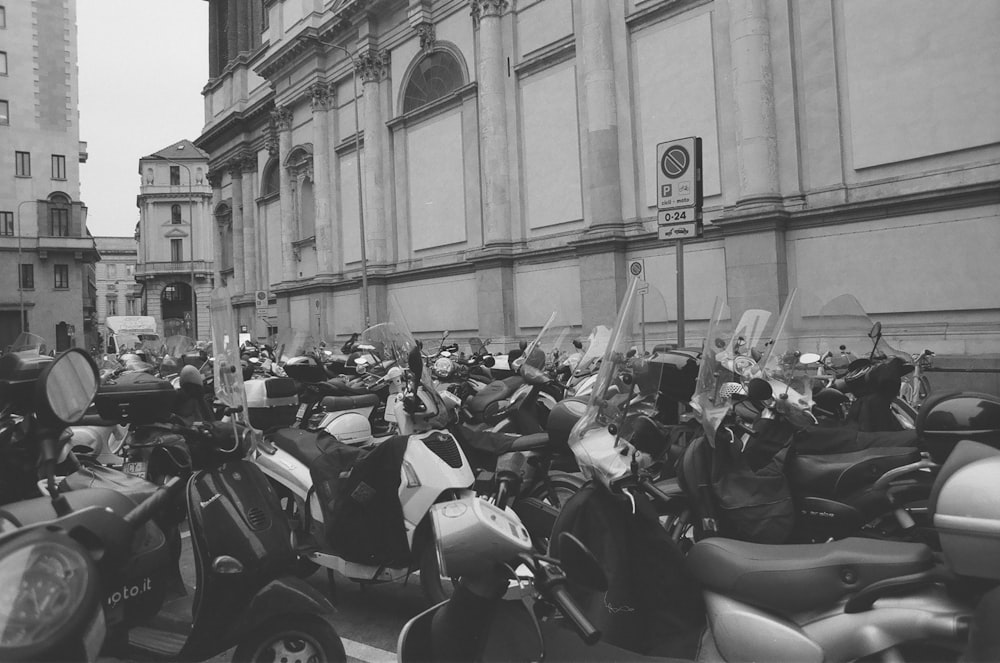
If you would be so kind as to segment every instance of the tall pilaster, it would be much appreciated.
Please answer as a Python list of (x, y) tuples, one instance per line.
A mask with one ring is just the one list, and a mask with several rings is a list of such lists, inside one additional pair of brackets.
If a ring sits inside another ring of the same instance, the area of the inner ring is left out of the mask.
[(588, 227), (595, 227), (622, 224), (618, 133), (619, 129), (617, 108), (611, 22), (611, 9), (608, 2), (581, 2), (581, 44), (585, 102), (587, 114), (587, 153), (586, 157), (587, 181), (585, 192), (588, 202)]
[(509, 162), (505, 92), (505, 61), (502, 42), (501, 16), (508, 4), (507, 0), (472, 0), (472, 17), (479, 30), (478, 83), (480, 138), (482, 157), (484, 245), (509, 243), (512, 237), (510, 215)]
[(223, 175), (217, 171), (208, 171), (207, 178), (212, 190), (211, 208), (205, 218), (211, 220), (208, 226), (210, 230), (209, 235), (212, 247), (212, 276), (215, 287), (221, 287), (222, 249), (220, 239), (220, 231), (219, 220), (215, 217), (215, 213), (222, 201), (221, 180)]
[(367, 246), (367, 261), (376, 265), (385, 263), (387, 258), (387, 232), (383, 159), (383, 145), (386, 129), (382, 109), (380, 89), (381, 81), (385, 78), (389, 61), (389, 52), (370, 48), (358, 54), (356, 66), (363, 82), (364, 108), (364, 162), (365, 230)]
[(242, 165), (238, 159), (229, 163), (229, 171), (231, 179), (233, 236), (233, 294), (239, 295), (246, 292), (245, 265), (244, 260), (244, 238)]
[(257, 167), (256, 153), (248, 152), (241, 155), (239, 161), (244, 175), (242, 182), (243, 233), (244, 277), (245, 288), (247, 292), (254, 291), (259, 288), (258, 277), (258, 270), (259, 258), (257, 248), (255, 186)]
[(730, 32), (735, 109), (737, 160), (739, 179), (738, 205), (745, 202), (771, 203), (780, 201), (775, 113), (770, 48), (770, 39), (766, 0), (729, 0)]
[(331, 87), (325, 82), (316, 82), (309, 88), (312, 114), (313, 142), (313, 185), (315, 216), (315, 247), (319, 274), (328, 274), (333, 272), (333, 248), (331, 236), (332, 222), (330, 211), (330, 159), (329, 155), (330, 143), (329, 110), (331, 106)]
[(288, 282), (294, 279), (296, 274), (295, 259), (293, 252), (293, 209), (291, 175), (285, 165), (291, 149), (291, 130), (292, 112), (286, 107), (281, 107), (272, 112), (272, 119), (276, 124), (278, 132), (279, 178), (280, 212), (281, 216), (280, 227), (281, 261), (282, 267), (282, 281)]
[(238, 40), (238, 29), (237, 25), (239, 13), (240, 0), (225, 0), (227, 3), (227, 49), (228, 61), (234, 60), (237, 56), (239, 51)]

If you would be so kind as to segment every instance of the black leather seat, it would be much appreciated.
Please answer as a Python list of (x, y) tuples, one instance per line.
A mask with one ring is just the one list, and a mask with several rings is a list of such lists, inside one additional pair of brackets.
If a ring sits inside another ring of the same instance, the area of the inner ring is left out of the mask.
[[(62, 493), (74, 512), (92, 506), (96, 506), (109, 509), (119, 516), (124, 516), (135, 507), (137, 502), (125, 495), (108, 488), (83, 488)], [(42, 497), (4, 505), (0, 510), (0, 516), (19, 526), (23, 526), (55, 519), (57, 515), (49, 497)], [(152, 488), (151, 494), (157, 487), (149, 483)]]
[(323, 382), (316, 383), (310, 386), (318, 391), (321, 396), (358, 396), (371, 394), (365, 386), (355, 386), (348, 382), (342, 378), (334, 378)]
[(320, 438), (328, 440), (335, 440), (332, 436), (320, 431), (311, 431), (295, 428), (281, 428), (269, 434), (269, 439), (278, 447), (310, 467), (313, 461), (325, 452), (320, 442)]
[(877, 479), (891, 469), (919, 461), (921, 457), (920, 451), (914, 448), (879, 448), (868, 450), (837, 454), (810, 455), (796, 454), (791, 458), (786, 471), (790, 481), (797, 491), (807, 495), (827, 497), (842, 497), (857, 489), (870, 485)]
[(477, 394), (467, 401), (466, 406), (471, 413), (475, 415), (479, 415), (483, 414), (487, 407), (491, 404), (509, 397), (524, 381), (518, 376), (513, 376), (505, 379), (492, 382), (487, 385)]
[(761, 608), (786, 615), (828, 607), (871, 584), (883, 580), (925, 571), (935, 566), (931, 549), (922, 544), (859, 538), (850, 538), (821, 544), (779, 545), (757, 544), (718, 537), (701, 540), (693, 546), (687, 557), (689, 569), (706, 589)]
[(322, 399), (321, 404), (323, 410), (327, 412), (335, 412), (377, 406), (380, 400), (376, 394), (366, 393), (366, 394), (354, 396), (327, 396)]
[(905, 447), (916, 448), (919, 444), (919, 437), (916, 430), (866, 432), (858, 430), (856, 426), (850, 425), (828, 427), (820, 426), (809, 426), (798, 435), (795, 442), (797, 452), (810, 454), (845, 453), (872, 449), (876, 451), (886, 448), (901, 448)]

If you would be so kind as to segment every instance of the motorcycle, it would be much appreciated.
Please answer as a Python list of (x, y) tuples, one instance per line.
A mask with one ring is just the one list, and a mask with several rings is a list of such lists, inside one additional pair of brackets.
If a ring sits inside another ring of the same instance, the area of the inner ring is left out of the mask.
[(298, 539), (302, 573), (307, 574), (321, 566), (361, 583), (398, 581), (418, 569), (423, 592), (432, 603), (443, 599), (451, 581), (441, 576), (429, 530), (428, 510), (434, 503), (450, 501), (461, 495), (472, 495), (473, 473), (461, 448), (445, 427), (449, 415), (424, 366), (420, 350), (393, 301), (393, 322), (376, 324), (363, 332), (360, 342), (379, 348), (383, 360), (392, 360), (400, 371), (400, 389), (388, 398), (385, 417), (394, 423), (400, 433), (381, 440), (362, 440), (360, 444), (348, 444), (323, 430), (311, 431), (294, 428), (277, 428), (262, 436), (253, 454), (254, 462), (268, 476), (282, 500), (286, 517)]
[[(1000, 580), (996, 541), (981, 534), (998, 526), (996, 511), (982, 505), (999, 497), (992, 473), (1000, 469), (1000, 451), (971, 441), (959, 443), (938, 476), (930, 507), (943, 544), (943, 563), (924, 544), (853, 538), (820, 544), (777, 546), (714, 537), (695, 543), (686, 556), (666, 537), (648, 501), (640, 469), (649, 461), (631, 441), (643, 433), (648, 407), (661, 373), (639, 345), (633, 361), (627, 356), (639, 319), (634, 280), (627, 290), (588, 410), (570, 435), (570, 445), (592, 483), (568, 503), (557, 522), (548, 559), (526, 562), (527, 545), (508, 513), (500, 536), (486, 530), (501, 515), (476, 508), (436, 510), (432, 516), (445, 570), (465, 574), (450, 603), (419, 615), (403, 631), (399, 648), (401, 660), (511, 660), (526, 650), (533, 660), (615, 660), (665, 656), (700, 661), (851, 661), (880, 655), (883, 660), (904, 660), (912, 653), (921, 660), (955, 660), (969, 645), (969, 624), (987, 592)], [(523, 602), (503, 601), (511, 568), (520, 561), (531, 569), (531, 585)], [(571, 535), (590, 551), (603, 569), (606, 585), (594, 570), (574, 574), (568, 569), (588, 567)], [(538, 622), (539, 615), (550, 615), (553, 602), (565, 618)], [(569, 623), (585, 638), (582, 643), (565, 628)], [(577, 582), (582, 574), (598, 581)], [(551, 591), (564, 583), (569, 592)], [(595, 640), (600, 631), (600, 645), (584, 646)]]
[[(249, 442), (231, 422), (206, 429), (200, 447), (191, 451), (197, 465), (176, 486), (184, 492), (160, 507), (143, 536), (134, 537), (128, 559), (119, 566), (121, 573), (114, 585), (101, 586), (107, 628), (106, 651), (123, 658), (148, 657), (189, 661), (206, 659), (236, 645), (236, 661), (270, 660), (271, 655), (307, 650), (325, 660), (345, 660), (343, 648), (330, 617), (334, 608), (320, 593), (300, 580), (284, 575), (295, 559), (288, 528), (269, 483), (254, 465), (243, 459)], [(27, 526), (92, 504), (118, 512), (134, 507), (133, 499), (116, 491), (97, 488), (61, 489), (60, 483), (73, 484), (72, 476), (57, 484), (55, 468), (62, 429), (52, 421), (45, 399), (37, 398), (39, 408), (32, 421), (32, 437), (40, 445), (48, 497), (8, 504), (2, 510), (3, 521), (14, 526)], [(70, 349), (37, 378), (49, 396), (59, 393), (49, 376), (58, 369), (69, 373), (54, 383), (93, 385), (87, 400), (76, 396), (71, 402), (83, 414), (97, 389), (97, 370), (84, 352)], [(181, 573), (179, 519), (185, 519), (191, 536), (197, 583), (193, 588), (185, 584)], [(161, 401), (163, 392), (118, 391), (121, 401)], [(156, 492), (157, 486), (147, 482), (139, 495)], [(235, 387), (231, 373), (216, 382)], [(237, 391), (228, 388), (230, 404), (238, 404)], [(225, 360), (216, 362), (217, 367), (233, 364)], [(64, 425), (76, 419), (58, 419)]]

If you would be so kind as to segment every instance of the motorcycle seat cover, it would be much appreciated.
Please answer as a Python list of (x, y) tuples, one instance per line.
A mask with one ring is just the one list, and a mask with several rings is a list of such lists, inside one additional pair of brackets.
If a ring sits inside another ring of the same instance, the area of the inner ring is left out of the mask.
[[(61, 493), (74, 511), (93, 506), (109, 509), (119, 516), (124, 516), (135, 507), (136, 501), (114, 490), (106, 488), (84, 488)], [(49, 497), (40, 497), (4, 505), (0, 510), (0, 515), (19, 526), (23, 526), (55, 519), (57, 515)]]
[(327, 412), (333, 412), (377, 406), (380, 400), (376, 394), (366, 393), (366, 394), (354, 396), (327, 396), (322, 399), (321, 404), (323, 410)]
[(917, 430), (887, 431), (861, 431), (852, 425), (827, 426), (808, 426), (796, 438), (796, 453), (836, 454), (848, 452), (871, 450), (878, 452), (885, 448), (916, 448), (920, 442)]
[(467, 407), (471, 413), (478, 415), (483, 413), (490, 404), (508, 397), (514, 392), (521, 381), (519, 377), (515, 377), (495, 381), (490, 383), (481, 389), (480, 392), (468, 400)]
[(852, 538), (818, 544), (771, 545), (714, 537), (700, 541), (693, 546), (687, 558), (688, 568), (706, 589), (758, 607), (785, 615), (831, 607), (841, 600), (871, 584), (882, 580), (926, 571), (935, 565), (932, 550), (923, 544), (860, 538)]
[(370, 393), (366, 387), (353, 385), (342, 378), (335, 378), (322, 382), (316, 383), (316, 388), (318, 388), (321, 394), (325, 396), (356, 396), (367, 395)]
[(796, 487), (798, 492), (813, 496), (830, 497), (842, 497), (853, 491), (870, 485), (889, 470), (919, 461), (921, 457), (919, 450), (912, 448), (880, 448), (839, 454), (810, 455), (796, 454), (791, 460), (787, 472), (792, 485)]
[(519, 435), (511, 433), (502, 433), (483, 430), (478, 430), (462, 427), (458, 433), (462, 446), (472, 450), (494, 456), (516, 451), (526, 451), (544, 449), (549, 443), (548, 433), (538, 433), (526, 435)]
[(270, 433), (268, 437), (278, 447), (306, 465), (311, 467), (314, 461), (323, 454), (323, 450), (318, 443), (320, 436), (330, 438), (331, 436), (321, 431), (311, 431), (294, 428), (281, 428)]

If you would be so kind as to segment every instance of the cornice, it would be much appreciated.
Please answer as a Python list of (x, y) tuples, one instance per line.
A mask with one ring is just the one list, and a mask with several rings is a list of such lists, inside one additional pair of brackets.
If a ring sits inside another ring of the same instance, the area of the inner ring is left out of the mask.
[[(274, 109), (274, 95), (271, 91), (267, 96), (244, 110), (233, 112), (193, 141), (197, 147), (210, 154), (217, 151), (220, 146), (235, 135), (244, 133), (249, 130), (241, 125), (254, 122), (263, 116), (269, 117), (269, 113)], [(260, 122), (262, 127), (264, 122)]]
[(212, 199), (212, 193), (203, 191), (194, 190), (189, 194), (185, 191), (172, 193), (168, 192), (160, 193), (145, 193), (139, 194), (139, 198), (143, 200), (169, 200), (174, 201), (178, 200), (183, 201), (193, 198), (197, 198)]
[(625, 22), (629, 29), (635, 30), (679, 14), (699, 6), (712, 4), (713, 0), (664, 0), (645, 8), (639, 9), (625, 17)]
[(514, 71), (521, 77), (527, 76), (560, 63), (573, 59), (576, 54), (576, 46), (575, 37), (571, 35), (551, 45), (533, 52), (514, 67)]

